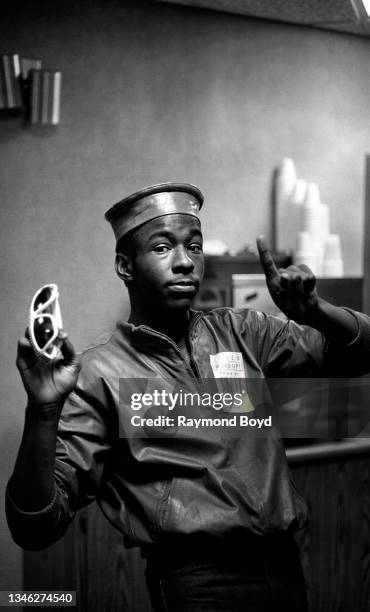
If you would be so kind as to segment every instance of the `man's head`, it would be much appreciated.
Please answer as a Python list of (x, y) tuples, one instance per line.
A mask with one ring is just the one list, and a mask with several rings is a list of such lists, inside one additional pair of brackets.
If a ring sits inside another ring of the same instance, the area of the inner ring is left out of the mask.
[(192, 185), (167, 183), (148, 188), (127, 198), (110, 209), (106, 215), (106, 219), (111, 222), (117, 240), (115, 271), (128, 287), (132, 306), (137, 309), (152, 308), (163, 313), (172, 313), (188, 310), (198, 290), (203, 275), (204, 263), (202, 248), (202, 235), (198, 214), (203, 202), (203, 197), (200, 191)]

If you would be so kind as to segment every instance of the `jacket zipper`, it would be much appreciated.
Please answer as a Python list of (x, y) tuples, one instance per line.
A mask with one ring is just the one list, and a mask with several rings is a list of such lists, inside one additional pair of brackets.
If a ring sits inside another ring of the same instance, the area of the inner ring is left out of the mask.
[[(189, 342), (190, 363), (191, 363), (193, 367), (189, 367), (181, 352), (179, 346), (167, 335), (153, 330), (147, 326), (143, 325), (142, 328), (149, 334), (156, 337), (160, 337), (169, 342), (179, 356), (182, 362), (184, 362), (186, 369), (198, 386), (201, 381), (200, 372), (197, 364), (194, 359), (191, 347), (190, 337), (190, 333), (194, 326), (196, 321), (201, 317), (201, 313), (197, 313), (193, 318), (190, 324), (188, 332)], [(166, 513), (168, 510), (171, 492), (174, 482), (174, 478), (170, 478), (165, 484), (165, 488), (155, 514), (154, 525), (155, 531), (158, 535), (161, 533), (162, 527), (161, 523), (165, 520)]]
[(189, 342), (189, 347), (190, 361), (191, 367), (188, 367), (186, 360), (185, 360), (179, 347), (169, 336), (160, 332), (152, 330), (152, 329), (145, 325), (142, 325), (142, 329), (145, 329), (148, 334), (155, 336), (159, 336), (161, 337), (171, 344), (181, 359), (184, 363), (187, 371), (191, 374), (193, 380), (199, 384), (201, 380), (200, 372), (197, 364), (194, 359), (190, 339), (190, 333), (196, 322), (201, 317), (201, 313), (194, 314), (194, 316), (190, 324), (188, 332)]

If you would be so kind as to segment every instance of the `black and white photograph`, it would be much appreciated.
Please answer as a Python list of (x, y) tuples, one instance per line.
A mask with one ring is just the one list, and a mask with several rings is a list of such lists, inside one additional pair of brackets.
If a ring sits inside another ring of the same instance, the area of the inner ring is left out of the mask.
[(370, 612), (370, 0), (66, 0), (3, 0), (0, 21), (0, 184), (1, 314), (0, 609), (69, 608), (82, 612)]

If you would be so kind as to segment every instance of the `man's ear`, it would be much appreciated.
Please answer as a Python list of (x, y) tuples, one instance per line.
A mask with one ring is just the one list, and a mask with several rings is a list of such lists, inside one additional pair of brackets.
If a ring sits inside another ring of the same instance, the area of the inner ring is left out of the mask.
[(118, 276), (126, 283), (132, 281), (133, 277), (133, 273), (132, 258), (128, 254), (123, 252), (116, 253), (115, 265), (115, 269)]

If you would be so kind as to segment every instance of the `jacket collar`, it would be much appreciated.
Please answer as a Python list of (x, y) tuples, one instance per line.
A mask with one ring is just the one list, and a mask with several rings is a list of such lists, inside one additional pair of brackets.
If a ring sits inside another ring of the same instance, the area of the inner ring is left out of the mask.
[[(146, 325), (137, 325), (123, 321), (117, 324), (117, 327), (121, 329), (123, 333), (129, 337), (132, 345), (141, 348), (155, 348), (157, 351), (161, 348), (168, 350), (171, 345), (174, 348), (178, 348), (174, 340), (165, 334), (157, 331)], [(203, 312), (190, 309), (190, 315), (188, 329), (188, 334), (198, 320), (203, 317)]]

